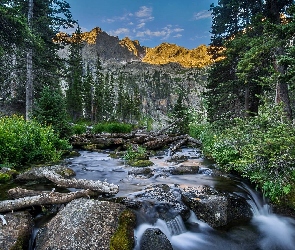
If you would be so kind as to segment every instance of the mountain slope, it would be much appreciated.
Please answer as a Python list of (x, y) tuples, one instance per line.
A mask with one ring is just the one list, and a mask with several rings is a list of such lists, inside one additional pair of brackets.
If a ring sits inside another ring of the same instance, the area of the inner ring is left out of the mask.
[[(113, 63), (123, 63), (135, 61), (141, 61), (149, 64), (160, 65), (158, 64), (178, 63), (184, 67), (196, 67), (201, 68), (209, 65), (213, 62), (207, 51), (208, 47), (205, 45), (201, 45), (194, 49), (190, 50), (175, 44), (163, 43), (153, 48), (148, 48), (140, 45), (140, 41), (136, 40), (132, 41), (130, 38), (126, 37), (121, 40), (117, 37), (111, 36), (97, 27), (89, 32), (81, 33), (82, 39), (85, 43), (83, 50), (84, 58), (94, 61), (98, 54), (101, 60), (106, 64)], [(64, 33), (60, 33), (56, 36), (64, 41), (71, 42), (71, 36)]]

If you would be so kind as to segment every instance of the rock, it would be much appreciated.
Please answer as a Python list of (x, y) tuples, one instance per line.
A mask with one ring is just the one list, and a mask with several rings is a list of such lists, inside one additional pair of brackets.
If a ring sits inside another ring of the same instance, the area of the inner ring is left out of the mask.
[(172, 175), (176, 175), (191, 174), (197, 174), (199, 171), (199, 166), (191, 165), (181, 165), (179, 166), (178, 166), (174, 168), (170, 171)]
[(189, 219), (190, 212), (189, 208), (181, 201), (181, 190), (177, 187), (171, 186), (164, 184), (157, 185), (152, 185), (148, 187), (144, 190), (140, 192), (133, 194), (133, 199), (137, 201), (141, 201), (141, 205), (139, 211), (140, 214), (147, 214), (147, 217), (142, 220), (150, 223), (154, 223), (159, 218), (163, 220), (168, 221), (174, 218), (179, 214), (185, 220)]
[(35, 167), (25, 172), (18, 175), (16, 179), (16, 181), (22, 182), (33, 181), (42, 181), (47, 182), (49, 181), (44, 175), (43, 171), (45, 170), (53, 172), (58, 174), (65, 178), (69, 178), (74, 176), (76, 175), (74, 171), (70, 168), (63, 166), (59, 165), (55, 165), (53, 166)]
[(215, 228), (225, 226), (231, 222), (235, 220), (249, 220), (252, 215), (251, 209), (249, 205), (245, 199), (237, 195), (225, 193), (220, 193), (215, 190), (210, 189), (206, 190), (200, 190), (195, 187), (190, 187), (183, 190), (182, 197), (183, 202), (196, 214), (199, 219), (205, 222), (211, 226)]
[(144, 168), (132, 168), (132, 169), (128, 171), (128, 175), (141, 176), (145, 176), (143, 177), (149, 178), (153, 176), (154, 174), (153, 175), (153, 170), (151, 168), (147, 167), (142, 167)]
[(0, 220), (0, 250), (23, 249), (28, 249), (29, 245), (29, 241), (30, 239), (33, 226), (33, 220), (31, 215), (27, 212), (16, 212), (12, 213), (8, 213), (4, 215), (7, 224), (3, 226), (2, 220)]
[(95, 249), (109, 249), (110, 241), (118, 226), (119, 215), (127, 208), (124, 205), (110, 202), (82, 198), (72, 201), (38, 232), (36, 240), (36, 246), (35, 250), (56, 249), (69, 249), (82, 250), (86, 249), (90, 250)]
[(140, 242), (140, 250), (155, 250), (159, 249), (164, 250), (173, 250), (173, 248), (170, 242), (167, 237), (160, 229), (156, 228), (150, 228), (146, 230), (145, 231)]

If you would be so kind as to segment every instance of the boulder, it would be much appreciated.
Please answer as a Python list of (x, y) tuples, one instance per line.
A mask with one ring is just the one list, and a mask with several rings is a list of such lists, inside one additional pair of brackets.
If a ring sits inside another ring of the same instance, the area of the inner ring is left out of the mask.
[(176, 175), (193, 174), (197, 174), (199, 171), (199, 166), (195, 165), (181, 165), (179, 166), (178, 166), (174, 168), (170, 171), (172, 175)]
[(28, 249), (29, 245), (29, 241), (30, 239), (33, 226), (33, 220), (31, 215), (27, 212), (16, 212), (12, 213), (8, 213), (4, 215), (4, 221), (0, 220), (0, 250), (21, 249)]
[(210, 188), (201, 190), (195, 187), (190, 187), (183, 190), (182, 195), (182, 199), (184, 203), (196, 214), (199, 219), (205, 222), (211, 226), (215, 228), (228, 225), (231, 222), (235, 220), (249, 220), (252, 216), (251, 208), (247, 202), (244, 198), (237, 195), (217, 192), (216, 190)]
[(153, 249), (154, 250), (158, 249), (165, 250), (173, 250), (173, 248), (170, 242), (167, 237), (160, 229), (156, 228), (150, 228), (146, 229), (141, 239), (140, 244), (140, 250), (149, 250)]
[(42, 228), (39, 231), (36, 238), (36, 245), (35, 250), (56, 249), (73, 249), (78, 250), (86, 249), (91, 250), (102, 249), (109, 249), (111, 236), (116, 232), (120, 215), (126, 208), (124, 205), (105, 201), (101, 201), (81, 198), (73, 201), (66, 205), (66, 207), (62, 210), (48, 223)]

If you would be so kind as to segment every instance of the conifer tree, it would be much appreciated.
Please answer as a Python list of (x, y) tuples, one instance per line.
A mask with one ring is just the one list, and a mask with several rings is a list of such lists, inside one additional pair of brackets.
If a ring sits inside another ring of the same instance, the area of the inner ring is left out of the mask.
[(69, 53), (67, 81), (68, 85), (68, 88), (66, 92), (67, 105), (67, 109), (71, 119), (75, 122), (83, 117), (83, 71), (82, 50), (82, 46), (81, 31), (79, 25), (72, 37), (72, 41), (70, 45)]

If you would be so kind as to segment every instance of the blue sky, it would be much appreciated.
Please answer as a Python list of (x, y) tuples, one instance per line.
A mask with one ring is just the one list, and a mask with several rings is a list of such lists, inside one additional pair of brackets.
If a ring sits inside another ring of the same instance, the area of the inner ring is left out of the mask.
[(99, 27), (110, 35), (117, 36), (121, 39), (127, 36), (133, 40), (139, 40), (141, 45), (149, 47), (154, 47), (164, 42), (173, 43), (191, 49), (203, 44), (210, 44), (211, 15), (209, 9), (211, 3), (217, 4), (217, 0), (123, 0), (67, 0), (71, 7), (71, 11), (74, 19), (78, 21), (82, 31), (89, 31), (95, 27)]

